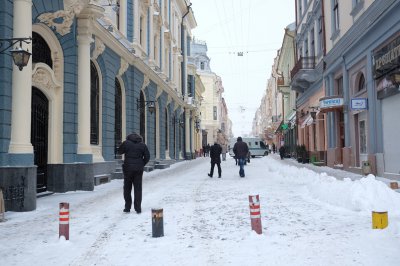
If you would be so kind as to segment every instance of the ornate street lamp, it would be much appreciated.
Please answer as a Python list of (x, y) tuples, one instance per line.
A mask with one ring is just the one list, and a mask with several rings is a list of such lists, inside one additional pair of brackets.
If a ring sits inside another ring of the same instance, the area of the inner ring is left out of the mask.
[(137, 110), (142, 109), (144, 109), (146, 105), (147, 107), (148, 105), (148, 111), (152, 114), (155, 110), (155, 102), (157, 101), (140, 101), (138, 98), (137, 100)]
[(24, 67), (28, 64), (31, 54), (30, 52), (23, 49), (22, 46), (22, 42), (29, 44), (32, 39), (33, 38), (29, 37), (27, 38), (18, 38), (4, 39), (0, 39), (0, 49), (3, 45), (3, 41), (4, 42), (8, 43), (8, 46), (0, 50), (0, 54), (7, 54), (4, 52), (19, 42), (19, 47), (17, 47), (10, 51), (14, 64), (18, 67), (21, 72), (23, 68)]
[(184, 125), (184, 121), (183, 121), (179, 119), (174, 116), (172, 119), (172, 123), (175, 124), (177, 124), (181, 127), (185, 126)]

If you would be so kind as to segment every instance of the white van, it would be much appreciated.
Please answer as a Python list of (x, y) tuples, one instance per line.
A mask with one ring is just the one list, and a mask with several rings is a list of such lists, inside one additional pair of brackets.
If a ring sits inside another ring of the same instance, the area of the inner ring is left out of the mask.
[[(242, 141), (247, 143), (249, 150), (250, 156), (253, 158), (257, 156), (264, 156), (268, 155), (268, 148), (261, 138), (255, 137), (242, 137)], [(229, 146), (229, 152), (230, 156), (234, 157), (233, 149), (235, 142), (236, 144), (236, 139), (231, 139)]]

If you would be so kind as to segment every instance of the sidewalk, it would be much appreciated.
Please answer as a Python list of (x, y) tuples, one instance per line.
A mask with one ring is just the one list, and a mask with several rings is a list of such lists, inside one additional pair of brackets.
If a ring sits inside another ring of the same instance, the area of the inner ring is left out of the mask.
[[(363, 178), (364, 176), (343, 170), (331, 168), (332, 167), (322, 166), (316, 166), (310, 163), (302, 164), (303, 163), (298, 163), (295, 159), (291, 158), (286, 158), (283, 160), (281, 160), (278, 153), (274, 153), (276, 154), (269, 154), (273, 159), (278, 160), (292, 166), (294, 166), (298, 168), (306, 168), (318, 173), (322, 173), (324, 172), (328, 175), (337, 178), (338, 180), (342, 180), (345, 178), (349, 178), (352, 180), (357, 180)], [(397, 180), (393, 180), (382, 177), (376, 177), (376, 179), (385, 183), (390, 187), (390, 183), (393, 182), (398, 182)], [(396, 189), (395, 191), (400, 193), (400, 189)]]

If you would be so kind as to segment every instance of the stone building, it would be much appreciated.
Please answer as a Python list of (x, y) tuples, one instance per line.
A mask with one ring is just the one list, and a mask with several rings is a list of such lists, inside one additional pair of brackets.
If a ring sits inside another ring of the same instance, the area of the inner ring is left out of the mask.
[(21, 48), (32, 53), (28, 65), (20, 70), (13, 63), (6, 50), (0, 56), (0, 185), (5, 193), (6, 210), (25, 211), (35, 210), (37, 193), (93, 190), (95, 184), (119, 175), (115, 174), (118, 144), (131, 132), (139, 132), (149, 148), (153, 162), (194, 158), (197, 106), (194, 102), (197, 94), (194, 73), (188, 72), (188, 58), (190, 54), (191, 30), (197, 25), (188, 0), (121, 0), (117, 1), (87, 0), (18, 0), (10, 1), (0, 1), (0, 39), (21, 38), (33, 37), (31, 42), (21, 42)]

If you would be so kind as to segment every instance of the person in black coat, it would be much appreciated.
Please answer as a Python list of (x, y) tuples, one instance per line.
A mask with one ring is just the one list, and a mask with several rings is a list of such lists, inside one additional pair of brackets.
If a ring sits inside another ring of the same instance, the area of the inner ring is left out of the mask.
[(124, 182), (123, 193), (125, 201), (125, 207), (123, 211), (127, 213), (130, 212), (132, 201), (131, 193), (132, 189), (132, 184), (134, 189), (134, 208), (137, 213), (141, 213), (142, 191), (142, 178), (145, 165), (149, 162), (150, 154), (146, 144), (143, 141), (142, 137), (139, 134), (133, 133), (128, 135), (125, 141), (119, 146), (118, 153), (125, 155), (123, 164)]
[(284, 158), (285, 152), (285, 148), (286, 147), (282, 146), (279, 148), (279, 152), (281, 160), (285, 159)]
[(238, 141), (234, 144), (233, 151), (235, 155), (235, 156), (238, 160), (238, 161), (240, 168), (239, 173), (240, 177), (244, 177), (245, 176), (244, 169), (244, 165), (246, 160), (248, 156), (249, 151), (248, 146), (246, 142), (243, 142), (241, 137), (238, 137), (237, 140)]
[(222, 148), (219, 144), (215, 143), (210, 148), (211, 167), (210, 173), (208, 175), (209, 177), (213, 177), (213, 175), (215, 164), (217, 164), (218, 170), (218, 177), (221, 178), (221, 172), (222, 174), (220, 163), (221, 165), (221, 160), (220, 155), (221, 157)]

